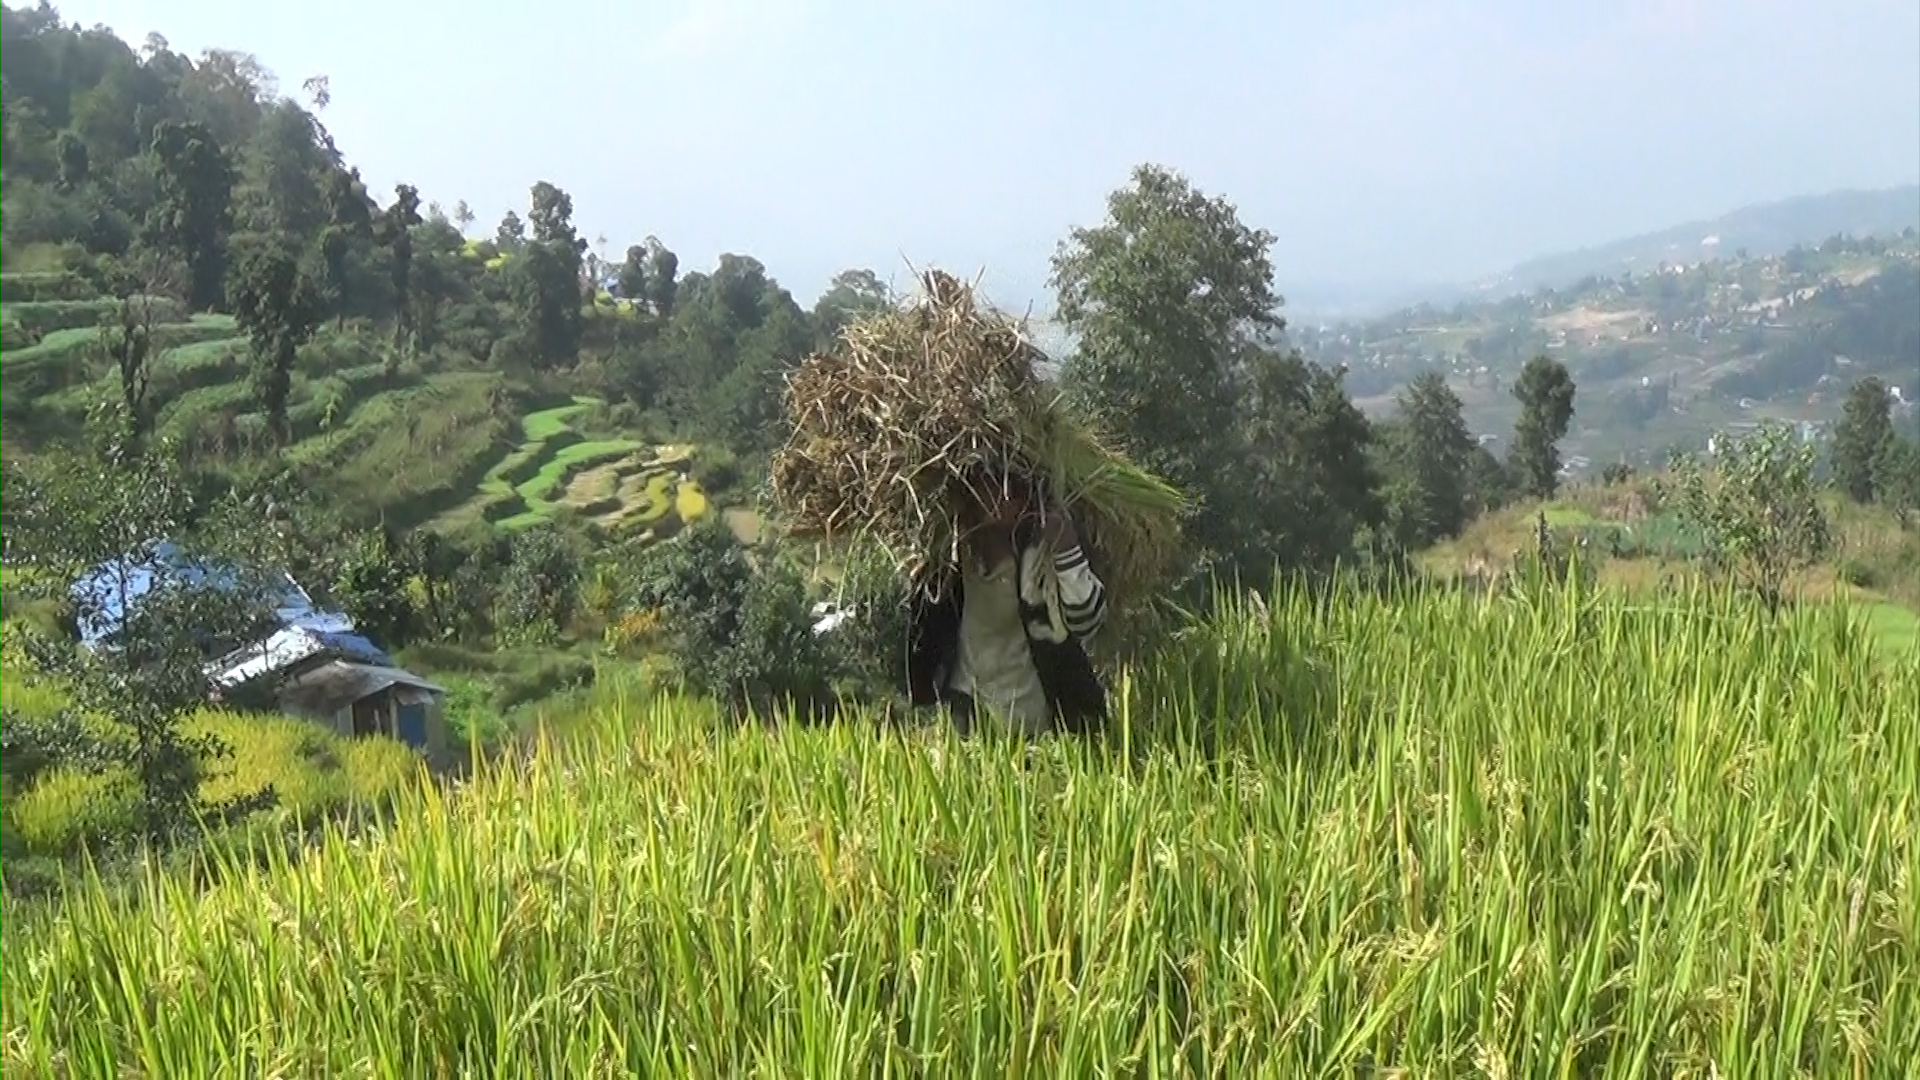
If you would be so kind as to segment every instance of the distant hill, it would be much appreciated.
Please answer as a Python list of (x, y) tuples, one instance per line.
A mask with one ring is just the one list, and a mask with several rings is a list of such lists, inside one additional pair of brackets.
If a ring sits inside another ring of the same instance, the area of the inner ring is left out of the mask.
[(1713, 219), (1692, 222), (1582, 250), (1539, 257), (1519, 264), (1505, 276), (1481, 284), (1482, 293), (1508, 294), (1544, 288), (1562, 288), (1590, 275), (1614, 276), (1629, 270), (1639, 273), (1654, 269), (1662, 262), (1682, 265), (1744, 251), (1755, 257), (1782, 254), (1797, 244), (1813, 245), (1837, 234), (1889, 237), (1920, 226), (1920, 184), (1878, 190), (1853, 190), (1798, 197), (1742, 208)]

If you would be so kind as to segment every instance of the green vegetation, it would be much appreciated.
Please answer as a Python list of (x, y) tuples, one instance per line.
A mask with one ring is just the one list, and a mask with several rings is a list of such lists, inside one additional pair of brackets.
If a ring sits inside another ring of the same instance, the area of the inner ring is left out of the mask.
[[(1916, 237), (1858, 237), (1320, 331), (1283, 326), (1268, 234), (1167, 166), (1141, 165), (1055, 256), (1066, 405), (1200, 502), (1183, 540), (1192, 575), (1094, 656), (1119, 705), (1113, 731), (1087, 742), (957, 739), (901, 702), (902, 581), (856, 548), (791, 542), (775, 508), (751, 505), (787, 428), (780, 388), (804, 355), (895, 299), (872, 270), (846, 270), (808, 310), (747, 254), (695, 271), (653, 236), (608, 261), (575, 229), (571, 196), (542, 181), (491, 230), (403, 185), (376, 201), (310, 111), (243, 53), (134, 49), (40, 9), (4, 11), (6, 139), (0, 255), (6, 549), (0, 567), (5, 1072), (8, 1076), (733, 1073), (1428, 1075), (1896, 1075), (1920, 1054), (1920, 945), (1910, 793), (1920, 786), (1920, 425), (1892, 390), (1920, 354)], [(209, 701), (205, 662), (272, 625), (265, 584), (283, 574), (441, 686), (461, 763), (275, 714), (284, 702)], [(226, 600), (171, 590), (98, 653), (78, 646), (74, 575), (161, 536), (233, 560), (239, 583)], [(1750, 422), (1842, 417), (1832, 446)], [(831, 635), (814, 633), (817, 600), (843, 600), (853, 616)], [(1670, 469), (1660, 448), (1708, 449), (1712, 451)]]
[(1827, 427), (1839, 421), (1850, 385), (1872, 375), (1915, 396), (1915, 359), (1920, 356), (1920, 231), (1910, 225), (1879, 235), (1830, 235), (1815, 246), (1782, 243), (1773, 253), (1743, 252), (1731, 243), (1682, 261), (1663, 254), (1631, 268), (1494, 299), (1464, 300), (1447, 309), (1429, 305), (1372, 318), (1316, 327), (1290, 326), (1289, 335), (1316, 363), (1345, 366), (1356, 401), (1374, 417), (1390, 411), (1396, 390), (1423, 372), (1438, 372), (1463, 401), (1469, 429), (1486, 435), (1512, 430), (1522, 412), (1511, 391), (1525, 363), (1545, 353), (1564, 365), (1580, 388), (1577, 416), (1561, 448), (1570, 473), (1584, 479), (1614, 460), (1657, 469), (1672, 449), (1699, 450), (1718, 429), (1742, 430), (1770, 419)]
[(10, 928), (5, 987), (22, 1069), (167, 1068), (200, 1074), (242, 1061), (304, 1074), (629, 1071), (722, 1075), (774, 1064), (784, 1075), (835, 1076), (928, 1059), (959, 1075), (1016, 1061), (1043, 1075), (1087, 1075), (1174, 1060), (1199, 1073), (1310, 1075), (1361, 1068), (1441, 1074), (1636, 1076), (1688, 1067), (1734, 1075), (1897, 1075), (1920, 1051), (1920, 971), (1908, 874), (1917, 838), (1897, 808), (1920, 781), (1920, 735), (1910, 722), (1920, 663), (1887, 672), (1858, 663), (1861, 629), (1837, 613), (1805, 612), (1777, 625), (1747, 605), (1696, 592), (1659, 611), (1561, 590), (1493, 606), (1457, 593), (1391, 603), (1362, 594), (1276, 599), (1267, 617), (1231, 612), (1128, 684), (1133, 736), (1111, 760), (1066, 744), (965, 743), (943, 733), (884, 735), (865, 727), (715, 730), (711, 710), (676, 698), (603, 691), (572, 738), (542, 744), (528, 763), (491, 769), (459, 793), (409, 796), (396, 827), (360, 843), (337, 837), (197, 894), (156, 876), (131, 907), (90, 890)]

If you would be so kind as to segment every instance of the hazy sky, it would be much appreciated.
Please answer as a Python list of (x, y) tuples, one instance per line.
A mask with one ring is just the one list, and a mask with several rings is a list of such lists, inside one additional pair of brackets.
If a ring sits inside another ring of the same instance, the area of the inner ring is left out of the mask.
[(541, 178), (569, 191), (584, 236), (606, 236), (610, 255), (654, 232), (698, 270), (727, 250), (755, 255), (807, 304), (836, 269), (859, 264), (900, 276), (906, 261), (987, 273), (989, 290), (1005, 302), (1043, 295), (1047, 255), (1072, 226), (1098, 221), (1105, 197), (1142, 160), (1170, 164), (1274, 234), (1279, 286), (1444, 280), (1502, 269), (1516, 261), (1800, 193), (1911, 182), (1920, 176), (1920, 3), (1909, 0), (1375, 0), (1172, 3), (971, 0), (950, 4), (768, 0), (506, 2), (165, 0), (76, 0), (58, 6), (69, 21), (107, 24), (134, 43), (157, 30), (180, 52), (223, 46), (253, 52), (294, 93), (307, 75), (328, 74), (333, 98), (322, 119), (384, 203), (402, 179), (449, 208), (464, 197), (487, 230)]

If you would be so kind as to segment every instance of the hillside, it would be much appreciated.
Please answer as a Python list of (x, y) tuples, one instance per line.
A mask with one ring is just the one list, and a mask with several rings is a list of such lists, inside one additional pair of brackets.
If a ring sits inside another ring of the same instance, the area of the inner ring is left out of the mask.
[(1440, 309), (1423, 306), (1365, 322), (1289, 328), (1290, 337), (1315, 361), (1346, 365), (1357, 402), (1374, 414), (1389, 410), (1395, 390), (1420, 371), (1440, 369), (1465, 403), (1471, 429), (1496, 440), (1510, 430), (1518, 408), (1507, 390), (1521, 362), (1546, 354), (1566, 364), (1580, 388), (1576, 422), (1565, 443), (1568, 459), (1583, 459), (1587, 476), (1607, 461), (1658, 464), (1670, 448), (1700, 448), (1712, 432), (1771, 418), (1823, 427), (1836, 420), (1845, 388), (1858, 378), (1877, 374), (1912, 401), (1920, 398), (1920, 232), (1887, 240), (1841, 238), (1776, 256), (1719, 259), (1612, 278), (1589, 278), (1567, 288)]
[[(1051, 388), (994, 385), (1017, 327), (901, 317), (905, 347), (782, 393), (802, 359), (898, 300), (872, 271), (849, 269), (805, 307), (755, 258), (734, 252), (694, 270), (654, 235), (605, 261), (578, 232), (571, 196), (542, 180), (494, 228), (411, 187), (371, 193), (326, 128), (324, 83), (293, 100), (245, 53), (175, 54), (157, 34), (141, 50), (40, 8), (5, 11), (0, 306), (5, 542), (0, 571), (0, 1075), (37, 1077), (302, 1076), (1894, 1075), (1920, 1055), (1920, 847), (1909, 805), (1920, 778), (1920, 442), (1894, 433), (1907, 404), (1854, 375), (1903, 372), (1920, 343), (1916, 241), (1854, 239), (1294, 335), (1324, 366), (1280, 346), (1271, 238), (1170, 167), (1143, 163), (1059, 249), (1059, 412), (1009, 417), (1004, 400)], [(972, 507), (1000, 531), (944, 551), (954, 604), (929, 616), (894, 558), (839, 535), (787, 536), (767, 483), (797, 408), (833, 419), (873, 401), (861, 424), (807, 438), (816, 461), (861, 466), (846, 524), (943, 505), (987, 468), (1026, 473), (1043, 502)], [(1804, 444), (1734, 439), (1679, 496), (1643, 473), (1562, 481), (1609, 440), (1687, 438), (1717, 419), (1832, 409), (1846, 395), (1850, 438), (1818, 461)], [(971, 665), (995, 588), (1004, 607), (992, 649), (1023, 665), (1022, 716)], [(1165, 572), (1126, 573), (1124, 544), (1178, 549)], [(1780, 583), (1735, 577), (1710, 556), (1790, 569)], [(1475, 445), (1474, 430), (1521, 434), (1511, 455)], [(1005, 575), (964, 577), (997, 549)]]
[(1741, 208), (1715, 218), (1689, 222), (1586, 249), (1529, 259), (1499, 278), (1476, 283), (1476, 291), (1496, 294), (1565, 288), (1586, 277), (1656, 272), (1661, 264), (1684, 265), (1715, 258), (1782, 256), (1796, 246), (1813, 245), (1835, 236), (1892, 238), (1920, 226), (1920, 184), (1879, 190), (1844, 191), (1798, 197)]

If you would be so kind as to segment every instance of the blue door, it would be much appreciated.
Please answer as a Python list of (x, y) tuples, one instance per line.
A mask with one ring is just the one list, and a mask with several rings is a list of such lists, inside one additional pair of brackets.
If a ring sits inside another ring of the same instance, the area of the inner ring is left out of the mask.
[(424, 750), (428, 747), (427, 724), (427, 710), (424, 704), (401, 704), (398, 709), (398, 726), (400, 739), (411, 746)]

